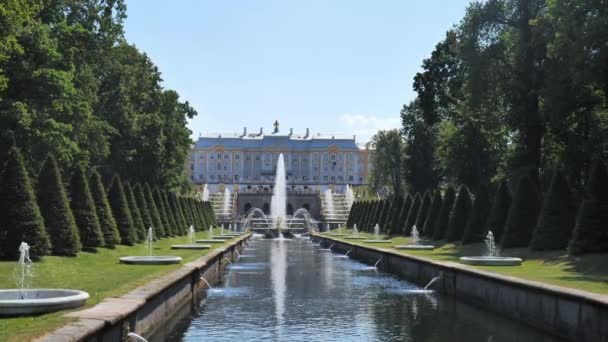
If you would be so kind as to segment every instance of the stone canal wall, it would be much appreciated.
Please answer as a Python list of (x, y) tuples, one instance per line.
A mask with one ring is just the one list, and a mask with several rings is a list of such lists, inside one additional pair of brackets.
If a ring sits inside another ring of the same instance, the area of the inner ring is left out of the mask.
[(608, 296), (536, 282), (485, 271), (453, 262), (441, 262), (415, 256), (401, 254), (394, 250), (363, 246), (315, 234), (312, 239), (319, 240), (324, 247), (332, 246), (333, 251), (344, 253), (350, 250), (349, 257), (373, 265), (381, 258), (378, 268), (406, 279), (423, 286), (440, 274), (440, 279), (433, 285), (433, 289), (455, 297), (463, 301), (493, 312), (506, 316), (567, 340), (579, 342), (608, 342)]
[(71, 312), (65, 315), (75, 320), (66, 325), (42, 337), (38, 341), (50, 342), (81, 341), (126, 341), (125, 337), (128, 332), (133, 332), (146, 337), (153, 336), (155, 340), (165, 340), (164, 334), (170, 330), (184, 314), (188, 314), (192, 305), (198, 303), (204, 294), (207, 285), (200, 277), (204, 277), (209, 283), (214, 284), (219, 282), (225, 267), (228, 263), (227, 259), (233, 261), (237, 259), (237, 252), (241, 251), (244, 243), (251, 235), (247, 234), (232, 241), (226, 246), (216, 249), (170, 273), (162, 276), (117, 298), (107, 298), (95, 306), (84, 310)]

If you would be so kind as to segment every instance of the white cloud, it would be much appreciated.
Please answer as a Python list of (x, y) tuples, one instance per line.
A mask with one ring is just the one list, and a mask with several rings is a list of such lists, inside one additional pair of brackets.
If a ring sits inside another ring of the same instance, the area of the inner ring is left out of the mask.
[(400, 117), (396, 115), (385, 117), (379, 117), (372, 115), (352, 114), (348, 113), (341, 116), (341, 121), (345, 122), (347, 130), (357, 135), (359, 142), (368, 142), (376, 132), (380, 130), (388, 130), (398, 128), (400, 128)]

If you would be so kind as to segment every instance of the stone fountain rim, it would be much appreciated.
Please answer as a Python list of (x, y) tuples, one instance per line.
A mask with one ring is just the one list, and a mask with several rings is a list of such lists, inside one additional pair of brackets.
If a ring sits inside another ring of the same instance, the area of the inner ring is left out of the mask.
[(409, 245), (402, 245), (394, 246), (395, 249), (402, 250), (434, 250), (436, 247), (437, 246), (431, 245), (416, 244), (418, 245), (411, 244), (407, 244)]
[(120, 262), (125, 264), (140, 265), (149, 265), (170, 264), (177, 264), (182, 261), (182, 257), (176, 256), (128, 256), (119, 258)]
[(502, 266), (518, 266), (522, 264), (523, 259), (516, 257), (491, 256), (490, 256), (465, 256), (458, 259), (463, 263), (471, 265)]
[(80, 301), (85, 301), (90, 298), (89, 293), (81, 290), (57, 288), (33, 288), (29, 289), (0, 289), (0, 293), (13, 293), (32, 292), (36, 293), (45, 292), (57, 292), (69, 295), (56, 296), (47, 298), (0, 299), (0, 308), (13, 307), (28, 307), (34, 305), (38, 307), (72, 303)]
[(171, 248), (174, 249), (195, 249), (193, 250), (202, 249), (210, 249), (211, 247), (211, 245), (192, 243), (194, 244), (179, 244), (171, 245)]

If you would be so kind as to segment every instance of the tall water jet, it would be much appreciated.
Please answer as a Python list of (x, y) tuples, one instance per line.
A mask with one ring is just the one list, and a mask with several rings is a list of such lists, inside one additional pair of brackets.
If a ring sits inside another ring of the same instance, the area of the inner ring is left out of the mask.
[(420, 237), (419, 232), (417, 229), (416, 225), (413, 225), (412, 231), (411, 234), (412, 240), (410, 244), (405, 245), (395, 246), (394, 248), (398, 249), (407, 250), (432, 250), (436, 247), (433, 245), (425, 245), (420, 243)]
[(347, 184), (346, 186), (345, 197), (348, 208), (349, 209), (351, 208), (354, 202), (354, 194), (352, 188)]
[(272, 229), (280, 229), (285, 224), (286, 214), (286, 174), (283, 154), (280, 154), (278, 158), (273, 193), (271, 200), (271, 207)]
[(147, 256), (130, 256), (118, 258), (120, 262), (125, 264), (148, 265), (161, 265), (176, 264), (182, 261), (182, 257), (172, 256), (153, 256), (153, 250), (154, 234), (153, 227), (149, 227), (147, 234), (146, 242)]
[(374, 235), (373, 239), (369, 240), (365, 240), (362, 242), (371, 243), (384, 243), (389, 244), (387, 243), (392, 243), (392, 240), (386, 240), (380, 239), (380, 228), (379, 224), (376, 224), (373, 229), (373, 233)]
[(202, 201), (209, 201), (209, 194), (208, 185), (205, 183), (203, 187), (203, 189), (201, 197)]
[(231, 195), (230, 191), (227, 186), (224, 191), (223, 206), (222, 211), (222, 215), (226, 217), (230, 216), (231, 203)]
[(30, 258), (29, 254), (30, 246), (25, 242), (21, 242), (19, 247), (20, 257), (18, 263), (18, 267), (16, 270), (16, 278), (17, 286), (20, 290), (20, 299), (24, 299), (24, 289), (29, 286), (29, 282), (33, 276), (33, 264)]
[(326, 189), (324, 193), (324, 201), (327, 217), (325, 218), (330, 219), (336, 218), (335, 217), (335, 209), (333, 195), (331, 189)]

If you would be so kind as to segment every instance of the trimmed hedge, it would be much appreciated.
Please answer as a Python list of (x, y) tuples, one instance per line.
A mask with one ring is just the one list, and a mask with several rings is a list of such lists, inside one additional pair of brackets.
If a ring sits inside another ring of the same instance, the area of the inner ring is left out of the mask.
[[(127, 201), (128, 206), (132, 216), (134, 229), (136, 234), (137, 242), (145, 241), (147, 237), (147, 232), (149, 227), (145, 226), (142, 216), (141, 211), (138, 206), (134, 195), (133, 190), (129, 182), (124, 182), (124, 191)], [(155, 228), (154, 230), (154, 237), (158, 236)]]
[(444, 239), (447, 229), (449, 221), (451, 210), (453, 206), (456, 194), (452, 186), (448, 186), (445, 192), (441, 208), (434, 227), (433, 232), (433, 240), (439, 240)]
[(530, 242), (534, 228), (536, 224), (540, 208), (541, 199), (537, 189), (537, 185), (527, 176), (522, 176), (518, 183), (511, 207), (508, 214), (501, 240), (501, 248), (527, 247)]
[(550, 186), (545, 198), (538, 222), (534, 231), (530, 245), (532, 250), (565, 250), (572, 235), (572, 232), (575, 225), (576, 217), (576, 207), (573, 196), (565, 176), (562, 171), (558, 171), (553, 174)]
[(175, 224), (165, 201), (161, 192), (157, 187), (152, 192), (154, 201), (157, 205), (158, 212), (167, 236), (176, 236), (176, 233), (174, 231)]
[(483, 185), (481, 185), (475, 197), (472, 210), (465, 228), (461, 243), (466, 244), (484, 241), (486, 235), (485, 226), (491, 206), (490, 201), (490, 197), (487, 188)]
[(459, 190), (451, 212), (448, 224), (448, 228), (446, 234), (446, 239), (449, 243), (451, 241), (462, 240), (464, 231), (469, 216), (471, 212), (472, 204), (470, 193), (467, 187), (463, 185)]
[(586, 193), (578, 211), (576, 222), (573, 233), (572, 239), (569, 245), (569, 252), (574, 254), (608, 252), (608, 177), (606, 168), (602, 161), (596, 161), (593, 167), (586, 185)]
[(158, 204), (155, 201), (150, 187), (146, 182), (142, 188), (150, 214), (153, 226), (154, 226), (156, 236), (161, 237), (165, 237), (169, 236), (161, 219), (158, 208)]
[(112, 212), (120, 234), (121, 240), (121, 244), (126, 245), (134, 245), (137, 241), (137, 235), (125, 193), (121, 181), (120, 176), (115, 175), (112, 180), (108, 190), (108, 197)]
[(439, 190), (435, 190), (424, 224), (421, 231), (423, 236), (429, 237), (433, 236), (435, 224), (439, 216), (441, 208), (443, 201), (441, 192)]
[(67, 196), (55, 158), (50, 154), (43, 164), (41, 171), (38, 177), (36, 191), (41, 213), (44, 219), (45, 225), (51, 241), (52, 247), (52, 254), (59, 256), (76, 256), (82, 247), (75, 218), (70, 207), (68, 196)]
[(398, 233), (403, 235), (406, 231), (405, 226), (405, 224), (407, 220), (407, 216), (411, 207), (413, 200), (412, 196), (408, 194), (406, 194), (400, 213), (400, 216), (398, 224), (399, 224), (397, 229)]
[(407, 217), (405, 221), (404, 227), (404, 231), (403, 231), (406, 236), (408, 236), (411, 234), (412, 228), (416, 221), (416, 218), (420, 209), (422, 199), (419, 193), (416, 193), (412, 202), (412, 204), (409, 209)]
[(94, 201), (91, 194), (88, 182), (88, 178), (85, 173), (84, 168), (77, 167), (70, 181), (70, 203), (79, 231), (83, 250), (94, 251), (98, 247), (102, 247), (105, 243), (95, 208)]
[(92, 196), (95, 206), (98, 219), (99, 219), (100, 227), (104, 240), (104, 247), (109, 248), (115, 248), (115, 245), (120, 244), (120, 234), (110, 206), (106, 192), (103, 185), (101, 177), (97, 171), (93, 171), (89, 182)]
[(389, 229), (390, 234), (397, 234), (399, 230), (399, 215), (400, 215), (403, 204), (404, 199), (400, 196), (396, 196), (393, 200), (391, 213), (391, 217), (388, 229)]
[(423, 228), (431, 203), (432, 198), (431, 197), (431, 193), (428, 191), (426, 191), (423, 197), (421, 206), (415, 221), (415, 225), (416, 225), (418, 231), (421, 233), (423, 232)]
[(485, 232), (492, 231), (496, 241), (501, 241), (502, 236), (512, 200), (510, 192), (506, 182), (503, 179), (498, 185), (488, 219), (486, 223)]

